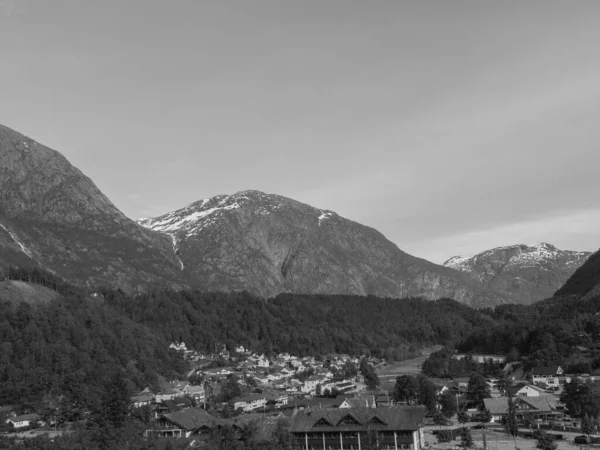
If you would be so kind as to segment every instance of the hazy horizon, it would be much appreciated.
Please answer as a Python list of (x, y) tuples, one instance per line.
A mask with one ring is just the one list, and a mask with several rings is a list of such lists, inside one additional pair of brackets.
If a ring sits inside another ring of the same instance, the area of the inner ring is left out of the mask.
[(205, 197), (251, 189), (287, 196), (375, 228), (406, 252), (439, 263), (455, 255), (469, 255), (497, 246), (548, 242), (562, 249), (594, 251), (600, 247), (600, 206), (595, 195), (600, 185), (595, 169), (600, 163), (600, 152), (595, 149), (600, 111), (600, 60), (595, 57), (600, 39), (600, 3), (593, 1), (478, 2), (388, 1), (214, 1), (104, 0), (0, 0), (0, 84), (5, 87), (0, 105), (0, 122), (58, 151), (82, 171), (129, 217), (156, 216)]

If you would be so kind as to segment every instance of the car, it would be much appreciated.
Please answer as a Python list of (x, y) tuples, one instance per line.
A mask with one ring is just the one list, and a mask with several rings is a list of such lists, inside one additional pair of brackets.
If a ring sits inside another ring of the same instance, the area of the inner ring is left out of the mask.
[(591, 439), (589, 436), (583, 435), (579, 435), (581, 436), (576, 436), (574, 439), (574, 443), (577, 444), (587, 444), (591, 443)]

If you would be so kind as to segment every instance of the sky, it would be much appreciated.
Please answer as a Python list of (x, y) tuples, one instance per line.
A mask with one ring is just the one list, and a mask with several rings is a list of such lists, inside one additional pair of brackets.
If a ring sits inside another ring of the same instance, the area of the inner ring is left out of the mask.
[(600, 2), (593, 0), (554, 1), (428, 0), (251, 0), (0, 0), (0, 122), (58, 151), (93, 180), (116, 205), (131, 218), (155, 216), (201, 199), (251, 188), (287, 196), (378, 229), (404, 251), (440, 263), (455, 255), (470, 255), (496, 246), (548, 242), (564, 249), (596, 251), (600, 246), (600, 34)]

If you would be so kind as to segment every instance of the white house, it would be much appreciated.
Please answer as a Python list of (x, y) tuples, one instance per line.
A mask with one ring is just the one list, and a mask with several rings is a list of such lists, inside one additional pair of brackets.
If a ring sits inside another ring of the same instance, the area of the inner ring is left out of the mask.
[(259, 394), (250, 394), (241, 397), (237, 399), (234, 403), (234, 409), (242, 408), (244, 412), (252, 411), (262, 407), (266, 405), (266, 396)]
[(544, 384), (553, 387), (559, 387), (559, 376), (563, 375), (564, 371), (560, 366), (552, 366), (548, 367), (536, 367), (531, 370), (532, 382), (535, 384)]
[(317, 385), (322, 384), (328, 379), (324, 376), (320, 375), (313, 375), (305, 380), (304, 384), (300, 390), (304, 393), (313, 393), (313, 395), (316, 391)]
[(34, 413), (30, 414), (12, 417), (6, 419), (6, 423), (11, 424), (15, 429), (19, 429), (29, 427), (33, 425), (40, 420), (40, 416)]
[(521, 383), (514, 386), (509, 387), (508, 391), (511, 396), (536, 397), (547, 394), (547, 392), (540, 388), (534, 385), (525, 384)]

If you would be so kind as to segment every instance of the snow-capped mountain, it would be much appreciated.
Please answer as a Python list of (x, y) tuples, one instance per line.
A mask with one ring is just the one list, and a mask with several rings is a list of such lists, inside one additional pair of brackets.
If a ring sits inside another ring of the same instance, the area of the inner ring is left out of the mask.
[(516, 245), (496, 248), (482, 252), (470, 257), (460, 256), (453, 257), (445, 262), (444, 266), (460, 271), (466, 274), (473, 280), (481, 284), (482, 288), (487, 291), (494, 291), (505, 297), (507, 303), (518, 303), (529, 304), (552, 296), (583, 263), (587, 260), (591, 253), (565, 250), (561, 250), (548, 243), (540, 243), (532, 246)]
[(265, 297), (286, 293), (369, 295), (397, 298), (416, 296), (432, 299), (447, 297), (477, 307), (513, 302), (527, 303), (551, 296), (587, 257), (589, 253), (560, 251), (549, 245), (506, 247), (485, 252), (470, 258), (451, 258), (444, 267), (407, 254), (374, 229), (344, 218), (332, 211), (319, 209), (282, 196), (249, 190), (198, 201), (178, 210), (153, 218), (140, 219), (138, 224), (126, 217), (87, 177), (60, 154), (11, 129), (0, 126), (0, 278), (11, 264), (29, 269), (41, 268), (79, 286), (119, 288), (131, 293), (158, 287), (181, 289), (193, 287), (209, 291), (247, 291)]
[(449, 297), (470, 304), (483, 295), (474, 283), (462, 274), (407, 254), (374, 229), (346, 219), (331, 211), (319, 209), (282, 196), (249, 190), (198, 201), (178, 210), (153, 218), (140, 219), (138, 223), (154, 231), (165, 233), (171, 237), (182, 268), (194, 285), (205, 290), (244, 290), (267, 297), (283, 292), (306, 293), (374, 295), (393, 297), (420, 296), (431, 298)]

